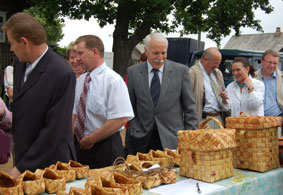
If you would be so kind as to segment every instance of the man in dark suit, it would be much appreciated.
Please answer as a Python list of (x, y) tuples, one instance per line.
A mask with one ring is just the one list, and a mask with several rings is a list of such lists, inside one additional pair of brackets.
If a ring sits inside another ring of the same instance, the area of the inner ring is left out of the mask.
[(13, 177), (17, 178), (22, 171), (29, 170), (34, 171), (38, 168), (42, 169), (58, 161), (67, 162), (71, 159), (76, 160), (72, 131), (72, 111), (74, 99), (76, 79), (72, 70), (65, 60), (59, 56), (48, 47), (46, 41), (46, 32), (40, 23), (33, 17), (25, 13), (17, 13), (10, 17), (2, 28), (6, 33), (11, 46), (10, 50), (13, 51), (18, 58), (15, 63), (14, 71), (14, 82), (13, 127), (14, 151), (15, 157), (14, 162), (14, 166), (10, 173)]
[(193, 94), (191, 82), (188, 72), (188, 68), (185, 66), (166, 59), (168, 43), (167, 39), (161, 33), (154, 33), (149, 35), (145, 39), (145, 50), (147, 57), (147, 61), (128, 68), (128, 88), (131, 101), (135, 116), (130, 122), (129, 128), (126, 133), (126, 149), (129, 154), (134, 154), (137, 152), (147, 153), (150, 149), (156, 150), (158, 149), (163, 150), (164, 148), (177, 149), (177, 132), (181, 130), (197, 128), (197, 111)]

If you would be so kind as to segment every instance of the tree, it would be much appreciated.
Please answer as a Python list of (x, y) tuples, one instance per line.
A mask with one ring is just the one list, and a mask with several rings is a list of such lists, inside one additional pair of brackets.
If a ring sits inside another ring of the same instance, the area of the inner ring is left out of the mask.
[[(127, 68), (130, 65), (131, 53), (135, 46), (148, 34), (154, 30), (166, 33), (179, 31), (183, 34), (188, 34), (202, 32), (208, 32), (208, 37), (219, 43), (222, 36), (228, 36), (233, 28), (238, 35), (241, 27), (250, 27), (262, 31), (259, 21), (255, 19), (253, 10), (259, 8), (269, 14), (273, 9), (269, 4), (269, 0), (247, 0), (243, 1), (233, 0), (145, 0), (68, 0), (30, 0), (45, 9), (44, 13), (52, 18), (55, 13), (63, 16), (67, 16), (74, 19), (84, 19), (88, 20), (92, 16), (97, 19), (101, 28), (107, 24), (115, 24), (115, 29), (113, 33), (114, 70), (124, 76)], [(179, 26), (184, 27), (179, 30)]]
[(40, 21), (40, 22), (43, 26), (46, 32), (47, 36), (47, 44), (53, 48), (59, 55), (64, 56), (65, 52), (64, 49), (58, 47), (58, 42), (62, 39), (64, 35), (62, 31), (63, 25), (64, 27), (63, 21), (64, 23), (63, 19), (58, 18), (58, 13), (56, 18), (56, 16), (51, 18), (52, 17), (47, 17), (43, 14), (45, 13), (44, 8), (40, 8), (37, 6), (33, 7), (29, 7), (31, 8), (27, 9), (23, 11), (33, 16), (38, 20)]

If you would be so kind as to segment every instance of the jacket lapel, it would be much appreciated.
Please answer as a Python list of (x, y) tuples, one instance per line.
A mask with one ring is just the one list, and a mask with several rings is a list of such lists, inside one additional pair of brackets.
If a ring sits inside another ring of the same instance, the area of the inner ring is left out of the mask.
[(282, 72), (278, 69), (277, 70), (277, 101), (280, 108), (283, 109), (283, 90), (282, 86), (283, 80), (283, 76)]
[[(18, 89), (19, 91), (14, 98), (14, 100), (15, 100), (21, 96), (29, 89), (40, 79), (40, 75), (44, 72), (46, 71), (47, 63), (48, 59), (51, 54), (50, 47), (44, 56), (43, 56), (36, 66), (31, 72), (28, 77), (26, 81), (21, 88), (21, 82), (17, 83), (19, 84)], [(21, 80), (25, 73), (25, 69), (23, 65), (22, 68), (22, 75)]]
[(171, 63), (166, 60), (164, 66), (162, 80), (161, 89), (158, 101), (156, 108), (157, 109), (158, 109), (160, 104), (162, 103), (163, 99), (166, 95), (166, 94), (171, 82), (172, 82), (171, 79), (172, 79), (173, 69)]
[(150, 103), (152, 107), (154, 107), (152, 99), (150, 92), (150, 90), (148, 82), (149, 78), (148, 80), (148, 66), (146, 61), (141, 68), (140, 71), (139, 82), (142, 86), (142, 91), (143, 91), (145, 92), (140, 94), (145, 94), (147, 98), (152, 103)]

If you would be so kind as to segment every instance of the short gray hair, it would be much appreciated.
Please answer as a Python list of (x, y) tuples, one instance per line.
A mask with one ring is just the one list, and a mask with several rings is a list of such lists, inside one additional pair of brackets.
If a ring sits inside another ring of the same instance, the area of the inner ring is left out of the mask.
[(156, 33), (152, 33), (146, 36), (144, 40), (144, 44), (146, 49), (149, 49), (149, 46), (151, 39), (155, 40), (159, 42), (166, 43), (166, 44), (168, 48), (168, 41), (164, 35), (158, 32), (154, 32)]

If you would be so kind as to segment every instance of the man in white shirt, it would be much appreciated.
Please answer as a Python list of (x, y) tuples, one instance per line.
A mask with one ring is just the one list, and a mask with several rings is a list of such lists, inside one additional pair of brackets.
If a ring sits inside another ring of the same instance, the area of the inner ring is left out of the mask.
[[(215, 117), (222, 121), (221, 116), (221, 111), (223, 110), (223, 106), (222, 97), (218, 103), (217, 96), (225, 90), (224, 82), (222, 73), (218, 68), (221, 61), (222, 57), (221, 53), (219, 52), (217, 48), (209, 48), (204, 51), (200, 61), (189, 69), (189, 73), (192, 81), (193, 89), (197, 106), (198, 112), (198, 120), (199, 122), (210, 117)], [(210, 81), (210, 77), (212, 78), (219, 90), (219, 94), (216, 94)], [(213, 125), (214, 124), (209, 124), (210, 126)]]
[[(104, 47), (103, 43), (99, 37), (92, 35), (80, 36), (76, 41), (77, 47), (77, 60), (83, 64), (87, 72), (77, 79), (75, 102), (73, 112), (74, 132), (77, 138), (76, 148), (78, 161), (84, 164), (88, 164), (92, 168), (99, 168), (112, 165), (117, 157), (123, 156), (123, 148), (121, 138), (119, 131), (126, 123), (126, 122), (134, 117), (126, 85), (121, 76), (106, 66), (103, 58), (104, 56)], [(84, 89), (85, 81), (90, 76), (90, 80), (87, 91), (85, 107), (85, 119), (81, 124), (85, 127), (81, 136), (79, 135), (80, 117), (80, 99)]]

